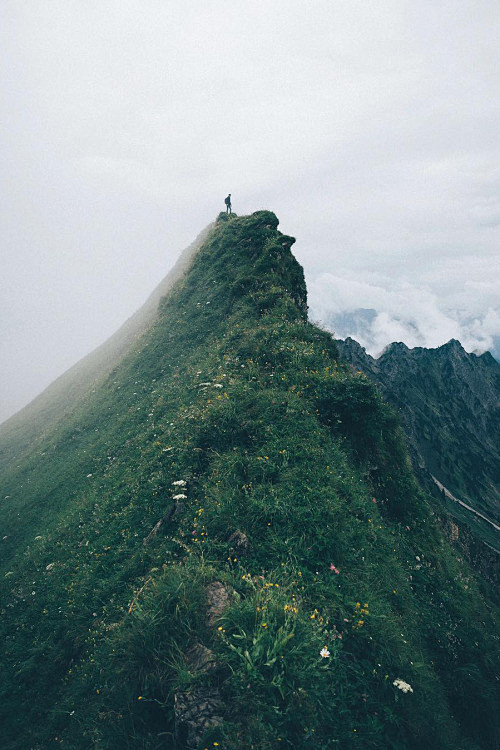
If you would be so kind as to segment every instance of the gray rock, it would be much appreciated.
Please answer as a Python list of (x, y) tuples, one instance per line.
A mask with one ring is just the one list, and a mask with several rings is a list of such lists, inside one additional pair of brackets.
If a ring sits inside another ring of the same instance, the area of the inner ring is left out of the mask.
[(175, 731), (177, 742), (193, 750), (198, 747), (203, 736), (207, 730), (222, 724), (223, 704), (218, 689), (209, 687), (201, 687), (179, 693), (174, 698)]
[(207, 585), (206, 590), (208, 608), (207, 611), (207, 621), (208, 625), (213, 626), (222, 615), (225, 610), (229, 607), (231, 601), (229, 588), (219, 581), (215, 581)]

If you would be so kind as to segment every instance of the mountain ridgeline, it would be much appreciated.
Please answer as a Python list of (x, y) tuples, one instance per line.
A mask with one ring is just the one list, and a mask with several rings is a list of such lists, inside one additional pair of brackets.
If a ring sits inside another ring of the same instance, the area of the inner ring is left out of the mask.
[(181, 255), (174, 267), (161, 282), (138, 311), (121, 326), (119, 330), (102, 345), (85, 357), (55, 381), (37, 398), (32, 401), (29, 405), (0, 425), (0, 470), (10, 462), (20, 456), (29, 448), (33, 450), (36, 440), (45, 434), (55, 424), (74, 408), (74, 403), (93, 391), (94, 386), (106, 376), (134, 344), (135, 339), (141, 335), (155, 320), (159, 301), (182, 275), (213, 226), (209, 225)]
[(342, 358), (363, 372), (378, 385), (386, 399), (398, 410), (408, 441), (415, 469), (423, 485), (431, 492), (439, 487), (446, 488), (445, 501), (456, 518), (471, 527), (476, 536), (500, 552), (500, 364), (487, 352), (479, 356), (467, 353), (458, 341), (452, 340), (437, 349), (418, 348), (410, 349), (401, 343), (392, 343), (377, 360), (373, 358), (352, 338), (337, 342)]
[(71, 404), (54, 414), (45, 401), (35, 433), (29, 423), (37, 402), (15, 418), (15, 451), (5, 449), (1, 480), (2, 571), (1, 628), (3, 675), (1, 689), (2, 747), (11, 750), (62, 748), (220, 748), (226, 750), (293, 748), (489, 750), (499, 745), (497, 670), (498, 612), (491, 592), (443, 535), (432, 500), (418, 488), (396, 414), (365, 375), (340, 362), (333, 336), (308, 322), (304, 273), (290, 250), (295, 239), (279, 232), (275, 214), (261, 210), (247, 217), (220, 214), (153, 313), (114, 358), (111, 369), (83, 385)]

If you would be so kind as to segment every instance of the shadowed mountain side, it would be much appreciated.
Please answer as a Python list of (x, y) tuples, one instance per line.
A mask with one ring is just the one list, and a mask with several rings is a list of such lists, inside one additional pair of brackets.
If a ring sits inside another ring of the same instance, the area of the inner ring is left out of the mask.
[[(394, 343), (388, 346), (378, 359), (373, 359), (354, 339), (348, 338), (338, 343), (341, 356), (376, 382), (387, 400), (398, 410), (407, 436), (414, 466), (423, 484), (431, 491), (436, 490), (433, 476), (453, 494), (498, 525), (500, 517), (500, 364), (487, 352), (479, 356), (467, 353), (458, 341), (453, 340), (435, 349), (418, 348), (410, 349), (403, 343)], [(484, 528), (496, 537), (496, 548), (500, 548), (498, 534), (491, 525), (489, 529), (468, 514), (473, 528), (476, 524), (480, 535)], [(452, 510), (462, 510), (451, 505)], [(493, 540), (488, 533), (489, 544)]]
[(135, 340), (145, 332), (155, 319), (159, 302), (185, 272), (193, 258), (213, 227), (213, 222), (201, 232), (192, 244), (183, 251), (173, 267), (140, 308), (105, 342), (83, 358), (58, 378), (28, 405), (0, 425), (0, 469), (14, 458), (19, 459), (23, 453), (31, 447), (36, 440), (73, 409), (78, 401), (92, 390), (102, 379), (106, 377), (130, 348)]

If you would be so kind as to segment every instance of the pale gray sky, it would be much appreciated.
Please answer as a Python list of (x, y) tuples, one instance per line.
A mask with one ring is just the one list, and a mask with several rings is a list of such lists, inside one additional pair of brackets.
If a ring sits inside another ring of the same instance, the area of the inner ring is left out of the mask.
[(374, 352), (396, 338), (412, 345), (436, 346), (455, 336), (469, 349), (490, 347), (500, 332), (500, 77), (500, 4), (493, 0), (217, 0), (4, 0), (0, 3), (2, 188), (2, 263), (0, 307), (1, 420), (23, 406), (62, 372), (114, 332), (141, 304), (174, 263), (181, 250), (222, 210), (225, 194), (232, 192), (234, 210), (241, 215), (265, 207), (277, 213), (283, 231), (298, 237), (294, 250), (306, 269), (312, 318), (326, 322), (362, 308), (374, 310), (363, 342)]

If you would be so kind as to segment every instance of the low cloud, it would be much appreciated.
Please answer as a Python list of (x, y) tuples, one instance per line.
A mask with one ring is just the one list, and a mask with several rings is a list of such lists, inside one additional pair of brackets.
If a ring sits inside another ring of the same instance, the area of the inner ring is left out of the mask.
[(438, 347), (452, 338), (458, 339), (467, 351), (481, 352), (494, 349), (496, 338), (500, 336), (500, 308), (494, 282), (483, 281), (478, 300), (478, 282), (473, 279), (459, 290), (453, 287), (453, 274), (450, 268), (449, 289), (442, 283), (431, 287), (427, 281), (425, 285), (377, 275), (376, 279), (361, 280), (348, 275), (342, 276), (325, 272), (308, 281), (310, 318), (331, 330), (340, 338), (351, 336), (364, 346), (370, 354), (376, 356), (392, 341), (402, 341), (410, 347)]

